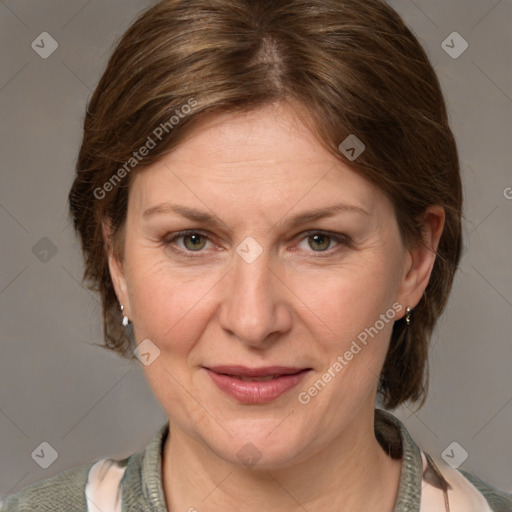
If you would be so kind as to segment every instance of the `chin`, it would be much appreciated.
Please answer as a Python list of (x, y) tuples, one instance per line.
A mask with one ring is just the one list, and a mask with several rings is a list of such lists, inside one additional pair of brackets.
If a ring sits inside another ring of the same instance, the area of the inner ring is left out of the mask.
[(303, 448), (310, 445), (298, 431), (295, 424), (293, 430), (284, 427), (286, 421), (266, 420), (238, 421), (235, 429), (231, 423), (227, 430), (234, 433), (232, 438), (227, 432), (222, 442), (210, 442), (205, 439), (210, 448), (218, 456), (227, 462), (254, 470), (268, 470), (283, 469), (300, 461), (304, 457)]

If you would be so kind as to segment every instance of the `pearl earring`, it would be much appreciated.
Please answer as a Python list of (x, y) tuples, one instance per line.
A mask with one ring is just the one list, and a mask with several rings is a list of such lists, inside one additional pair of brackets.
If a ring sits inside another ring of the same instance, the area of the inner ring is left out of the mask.
[[(125, 328), (128, 325), (129, 321), (128, 317), (124, 315), (123, 315), (122, 324)], [(120, 309), (123, 314), (124, 309), (124, 307), (121, 303), (120, 305)]]

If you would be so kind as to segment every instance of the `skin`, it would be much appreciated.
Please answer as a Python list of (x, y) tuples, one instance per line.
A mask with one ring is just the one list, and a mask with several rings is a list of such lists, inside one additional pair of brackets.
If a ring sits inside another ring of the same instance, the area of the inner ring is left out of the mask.
[[(278, 104), (247, 113), (222, 115), (202, 121), (172, 153), (134, 175), (129, 196), (123, 262), (109, 254), (110, 269), (117, 296), (134, 326), (137, 343), (149, 338), (161, 353), (144, 371), (152, 389), (169, 417), (170, 433), (162, 458), (163, 487), (169, 511), (224, 511), (369, 510), (392, 511), (398, 487), (401, 462), (392, 460), (381, 448), (372, 432), (378, 379), (390, 340), (392, 320), (305, 406), (298, 401), (298, 393), (309, 389), (351, 344), (354, 339), (397, 302), (402, 307), (395, 320), (418, 303), (428, 282), (444, 222), (444, 210), (438, 206), (429, 207), (424, 219), (426, 247), (404, 247), (390, 200), (375, 187), (324, 148), (288, 105)], [(255, 368), (275, 364), (313, 369), (297, 387), (268, 404), (241, 404), (218, 389), (202, 366), (237, 364)], [(169, 212), (143, 217), (144, 211), (167, 201), (213, 214), (220, 224), (212, 226)], [(295, 214), (339, 203), (357, 206), (367, 213), (346, 209), (328, 217), (290, 227), (286, 221)], [(248, 264), (235, 250), (250, 235), (264, 251), (254, 262)], [(262, 455), (256, 464), (247, 468), (236, 455), (250, 441)], [(348, 235), (348, 244), (329, 238), (314, 240), (317, 231)], [(167, 245), (177, 231), (198, 230), (210, 238), (181, 237)]]

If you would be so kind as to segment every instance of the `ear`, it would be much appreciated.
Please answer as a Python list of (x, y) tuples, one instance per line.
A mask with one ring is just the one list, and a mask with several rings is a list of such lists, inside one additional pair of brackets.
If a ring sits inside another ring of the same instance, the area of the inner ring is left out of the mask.
[(426, 209), (422, 219), (423, 242), (405, 250), (404, 266), (399, 294), (397, 299), (399, 303), (404, 305), (403, 311), (405, 315), (406, 307), (414, 308), (420, 300), (428, 284), (436, 258), (436, 253), (444, 226), (445, 220), (445, 211), (440, 205), (433, 205)]
[[(117, 253), (115, 249), (115, 244), (113, 238), (111, 225), (108, 219), (102, 223), (102, 231), (105, 249), (108, 259), (108, 263), (110, 275), (118, 301), (124, 306), (123, 314), (131, 319), (131, 311), (128, 294), (126, 277), (123, 262), (122, 255)], [(124, 232), (119, 232), (118, 234), (123, 240), (124, 236)]]

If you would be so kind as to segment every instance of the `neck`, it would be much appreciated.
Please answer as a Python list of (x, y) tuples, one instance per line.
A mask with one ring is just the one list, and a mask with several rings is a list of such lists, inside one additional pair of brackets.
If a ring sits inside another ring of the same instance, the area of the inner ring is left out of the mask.
[(342, 510), (346, 512), (369, 510), (392, 512), (398, 490), (401, 466), (401, 461), (391, 459), (383, 450), (374, 435), (374, 410), (361, 411), (357, 419), (327, 445), (311, 457), (286, 467), (267, 471), (242, 467), (223, 460), (188, 435), (175, 425), (170, 423), (170, 433), (165, 444), (162, 465), (163, 486), (169, 512), (206, 509), (213, 512), (229, 510), (251, 511), (260, 509), (272, 512), (292, 512), (302, 508), (311, 512), (323, 510)]

